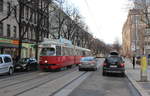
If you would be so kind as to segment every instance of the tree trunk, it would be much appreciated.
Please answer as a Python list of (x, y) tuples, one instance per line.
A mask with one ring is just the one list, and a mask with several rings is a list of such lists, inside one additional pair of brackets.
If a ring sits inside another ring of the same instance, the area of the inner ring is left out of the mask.
[(21, 58), (21, 54), (22, 44), (22, 37), (21, 39), (22, 35), (21, 37), (22, 31), (22, 27), (21, 18), (22, 6), (22, 5), (19, 1), (19, 24), (18, 22), (19, 30), (19, 44), (18, 49), (19, 47), (18, 51), (18, 55), (19, 59)]

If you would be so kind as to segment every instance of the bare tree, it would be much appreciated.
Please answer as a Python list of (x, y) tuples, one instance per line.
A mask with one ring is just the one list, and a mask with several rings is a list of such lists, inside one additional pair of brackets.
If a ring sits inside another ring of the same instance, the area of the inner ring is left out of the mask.
[(66, 14), (65, 12), (64, 14), (64, 4), (65, 0), (53, 0), (53, 5), (51, 6), (55, 9), (50, 15), (50, 22), (51, 20), (53, 24), (51, 24), (50, 28), (52, 36), (56, 39), (60, 38), (60, 36), (61, 38), (63, 33), (61, 32), (63, 32), (64, 24), (68, 17)]
[(60, 38), (61, 37), (65, 38), (69, 40), (73, 40), (75, 39), (74, 36), (75, 38), (75, 33), (79, 33), (77, 32), (79, 27), (78, 23), (79, 25), (81, 17), (81, 15), (80, 17), (79, 12), (75, 7), (71, 6), (64, 1), (66, 0), (55, 0), (53, 8), (54, 6), (55, 10), (51, 15), (50, 13), (51, 17), (50, 15), (50, 21), (54, 24), (51, 24), (50, 29), (51, 31), (52, 29), (52, 36), (56, 39)]
[[(33, 17), (33, 15), (35, 19), (35, 12), (37, 13), (36, 18), (36, 20), (37, 24), (35, 29), (36, 29), (35, 34), (36, 48), (35, 46), (36, 50), (36, 58), (39, 58), (37, 57), (38, 55), (38, 50), (39, 36), (41, 36), (41, 33), (39, 32), (43, 31), (40, 29), (44, 26), (47, 26), (48, 28), (48, 22), (43, 21), (43, 17), (44, 19), (47, 14), (44, 13), (48, 13), (48, 9), (50, 2), (51, 1), (47, 1), (47, 5), (43, 7), (41, 8), (43, 9), (39, 9), (42, 7), (39, 5), (39, 1), (37, 0), (38, 1), (33, 0), (27, 1), (22, 0), (18, 0), (18, 5), (15, 6), (18, 7), (19, 11), (20, 12), (14, 12), (18, 14), (15, 14), (16, 20), (18, 24), (19, 28), (19, 54), (18, 54), (20, 59), (21, 56), (22, 42), (25, 38), (24, 39), (25, 34), (27, 34), (31, 21), (32, 23)], [(26, 18), (26, 26), (24, 25), (24, 21), (22, 20), (24, 16), (24, 8), (23, 10), (24, 6), (28, 6), (28, 5), (30, 6), (31, 4), (32, 8), (31, 7), (32, 11), (31, 13), (30, 11), (30, 15)]]
[[(7, 19), (12, 15), (12, 11), (13, 12), (15, 7), (9, 2), (7, 2), (8, 6), (8, 10), (7, 8), (6, 12), (3, 13), (6, 13), (4, 17), (3, 16), (1, 20), (0, 21), (1, 22), (2, 22)], [(5, 4), (5, 1), (4, 2)]]
[(116, 37), (116, 39), (113, 44), (112, 46), (114, 51), (115, 50), (118, 52), (120, 52), (121, 48), (121, 44), (120, 44), (118, 39)]

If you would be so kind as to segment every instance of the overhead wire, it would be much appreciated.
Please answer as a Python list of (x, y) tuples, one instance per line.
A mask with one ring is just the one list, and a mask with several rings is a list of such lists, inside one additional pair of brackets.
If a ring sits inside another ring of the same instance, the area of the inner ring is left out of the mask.
[(98, 32), (100, 32), (99, 28), (95, 20), (95, 17), (93, 16), (93, 12), (92, 12), (88, 2), (89, 1), (85, 0), (84, 1), (87, 7), (88, 11), (89, 14), (92, 19), (95, 26)]

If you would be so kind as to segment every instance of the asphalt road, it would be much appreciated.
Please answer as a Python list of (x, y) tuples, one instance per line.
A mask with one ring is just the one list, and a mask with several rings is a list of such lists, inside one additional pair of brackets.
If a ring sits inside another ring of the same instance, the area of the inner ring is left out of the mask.
[[(126, 77), (119, 77), (119, 75), (106, 76), (102, 76), (101, 68), (100, 67), (97, 71), (83, 72), (85, 71), (81, 72), (78, 71), (78, 67), (74, 67), (74, 68), (58, 72), (40, 72), (40, 71), (25, 73), (27, 72), (20, 73), (16, 73), (12, 76), (0, 76), (0, 96), (69, 96), (118, 96), (139, 96), (137, 92), (134, 88), (130, 83)], [(102, 64), (103, 60), (104, 59), (101, 59), (97, 61), (99, 62), (97, 63)]]
[(120, 77), (120, 76), (115, 74), (111, 74), (108, 76), (102, 76), (102, 70), (100, 67), (100, 69), (94, 72), (79, 86), (68, 96), (139, 96), (138, 92), (136, 91), (132, 85), (128, 80), (126, 77)]

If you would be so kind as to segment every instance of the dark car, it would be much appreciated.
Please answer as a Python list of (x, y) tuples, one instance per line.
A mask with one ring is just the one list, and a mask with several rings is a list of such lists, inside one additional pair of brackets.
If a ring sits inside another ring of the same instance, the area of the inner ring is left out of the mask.
[(20, 59), (14, 66), (15, 71), (16, 70), (25, 71), (37, 70), (37, 60), (33, 58), (24, 58)]
[(103, 73), (102, 73), (104, 76), (108, 74), (106, 73), (120, 73), (122, 77), (123, 76), (125, 75), (125, 67), (123, 58), (119, 56), (109, 56), (111, 57), (107, 57), (104, 62), (103, 67)]

